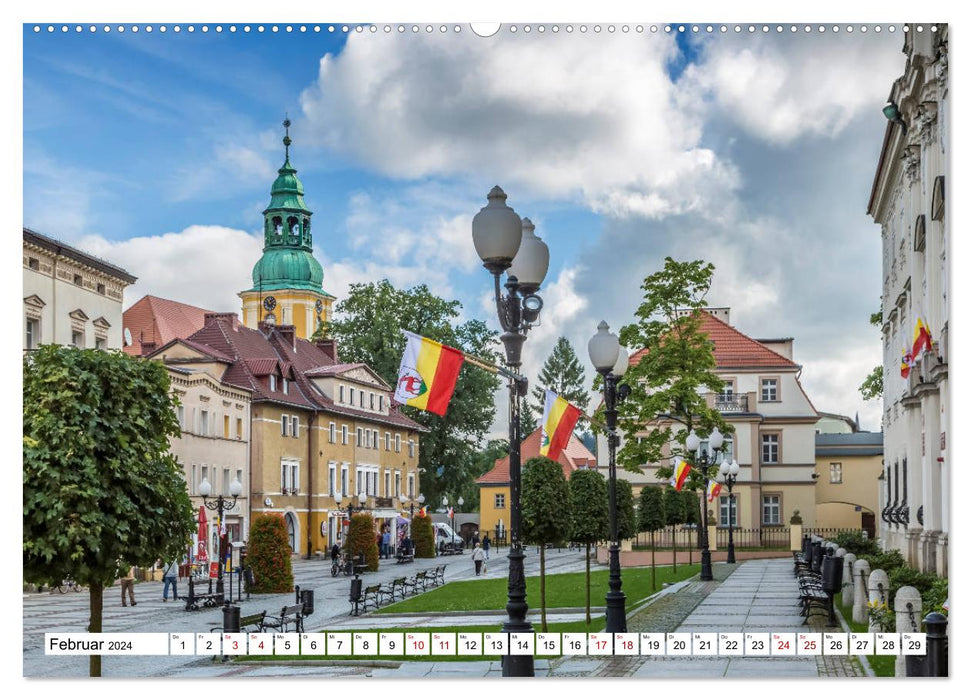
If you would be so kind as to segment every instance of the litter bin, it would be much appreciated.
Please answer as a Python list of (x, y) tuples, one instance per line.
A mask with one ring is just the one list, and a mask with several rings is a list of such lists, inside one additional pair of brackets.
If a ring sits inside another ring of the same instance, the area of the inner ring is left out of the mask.
[(304, 616), (312, 615), (314, 611), (314, 590), (310, 589), (302, 589), (300, 592), (300, 598), (303, 605), (303, 612)]
[(237, 606), (228, 605), (223, 608), (223, 633), (238, 633), (240, 630), (240, 608)]

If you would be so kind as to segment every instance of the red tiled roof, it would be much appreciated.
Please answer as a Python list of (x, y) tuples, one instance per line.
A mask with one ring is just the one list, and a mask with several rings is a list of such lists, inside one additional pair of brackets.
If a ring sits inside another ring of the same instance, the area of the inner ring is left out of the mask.
[(137, 356), (142, 355), (141, 342), (154, 342), (158, 348), (177, 338), (186, 338), (205, 326), (205, 314), (210, 312), (205, 309), (172, 300), (147, 295), (123, 312), (123, 327), (130, 330), (132, 337), (132, 345), (123, 347), (124, 352), (130, 355)]
[[(714, 355), (718, 368), (771, 367), (799, 367), (796, 363), (737, 330), (723, 321), (708, 313), (702, 312), (701, 329), (714, 344)], [(629, 360), (632, 365), (637, 363), (647, 350), (641, 349), (634, 353)]]
[[(567, 479), (576, 468), (596, 467), (596, 458), (576, 435), (571, 435), (567, 447), (562, 451), (557, 460), (561, 465)], [(509, 460), (508, 456), (496, 460), (494, 468), (477, 479), (475, 483), (484, 484), (504, 484), (510, 482), (509, 467)], [(538, 427), (521, 444), (521, 461), (524, 465), (528, 459), (539, 456), (542, 427)]]
[(213, 359), (229, 363), (234, 362), (234, 358), (209, 346), (190, 340), (183, 338), (176, 338), (160, 348), (158, 348), (148, 356), (152, 359), (164, 354), (163, 351), (176, 344), (182, 344), (203, 354)]

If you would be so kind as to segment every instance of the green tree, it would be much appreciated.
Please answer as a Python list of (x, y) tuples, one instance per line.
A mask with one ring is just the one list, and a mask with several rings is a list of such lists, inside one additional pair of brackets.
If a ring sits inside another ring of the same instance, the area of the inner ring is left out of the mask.
[(545, 545), (562, 540), (571, 527), (570, 492), (562, 467), (559, 463), (545, 457), (535, 457), (526, 461), (522, 474), (521, 506), (523, 537), (524, 542), (538, 545), (540, 553), (540, 591), (542, 631), (548, 631), (546, 615), (545, 562)]
[[(47, 345), (23, 359), (23, 579), (31, 583), (54, 584), (67, 577), (89, 587), (90, 633), (102, 633), (104, 589), (131, 566), (148, 566), (157, 559), (180, 558), (185, 552), (195, 525), (182, 468), (169, 451), (169, 438), (180, 434), (167, 371), (160, 363), (138, 359), (120, 353)], [(92, 655), (89, 664), (90, 676), (101, 676), (101, 656)]]
[[(532, 408), (538, 416), (542, 417), (545, 405), (545, 393), (547, 389), (553, 391), (586, 413), (590, 399), (585, 387), (585, 372), (571, 343), (564, 337), (559, 337), (538, 376), (538, 381), (532, 392), (533, 399)], [(576, 431), (582, 431), (586, 424), (582, 416), (576, 427)]]
[(630, 483), (623, 479), (616, 479), (616, 492), (618, 539), (623, 540), (634, 538), (639, 530), (636, 512), (635, 512), (633, 491)]
[[(700, 527), (701, 519), (700, 507), (698, 493), (693, 490), (685, 489), (680, 492), (684, 505), (684, 523), (687, 525), (695, 525)], [(697, 546), (697, 529), (695, 529), (695, 542), (693, 546), (689, 541), (688, 554), (689, 552), (689, 565), (692, 564), (693, 549)]]
[(379, 567), (379, 553), (377, 544), (374, 518), (368, 513), (354, 513), (351, 518), (346, 544), (348, 551), (353, 560), (362, 555), (369, 571), (377, 571)]
[[(859, 390), (864, 400), (878, 399), (882, 397), (884, 385), (884, 369), (882, 365), (877, 365), (867, 376), (859, 388)], [(874, 312), (870, 317), (870, 324), (877, 328), (881, 328), (882, 324), (882, 311)]]
[(586, 623), (591, 624), (590, 579), (590, 550), (592, 545), (607, 539), (609, 534), (608, 495), (606, 478), (595, 470), (589, 469), (580, 469), (573, 472), (569, 480), (571, 522), (570, 533), (571, 541), (585, 545), (586, 595)]
[[(407, 290), (398, 290), (386, 280), (364, 284), (353, 284), (348, 294), (336, 307), (337, 315), (327, 329), (337, 341), (341, 362), (364, 362), (392, 386), (396, 385), (405, 342), (402, 330), (407, 330), (493, 362), (499, 361), (495, 349), (496, 333), (488, 329), (483, 321), (473, 320), (457, 323), (461, 308), (459, 301), (447, 301), (432, 294), (424, 284)], [(421, 489), (429, 503), (440, 503), (443, 495), (463, 494), (471, 483), (474, 458), (485, 435), (491, 427), (495, 413), (494, 396), (500, 385), (499, 377), (466, 363), (462, 367), (447, 413), (443, 416), (403, 406), (404, 413), (430, 431), (421, 435), (419, 455)]]
[(246, 562), (253, 570), (255, 582), (251, 590), (255, 593), (285, 593), (293, 590), (293, 580), (291, 559), (292, 555), (285, 520), (281, 514), (255, 514), (251, 522)]
[(685, 510), (684, 501), (680, 493), (672, 488), (664, 489), (664, 508), (666, 524), (672, 526), (672, 542), (673, 564), (673, 571), (677, 572), (677, 544), (676, 540), (677, 532), (677, 526), (685, 522)]
[(412, 537), (414, 541), (415, 559), (419, 558), (426, 559), (435, 557), (435, 543), (434, 532), (432, 522), (429, 516), (422, 516), (416, 515), (412, 522)]
[[(702, 327), (705, 298), (711, 284), (714, 266), (703, 261), (678, 262), (667, 256), (664, 269), (647, 277), (642, 285), (645, 297), (636, 312), (637, 321), (623, 328), (620, 335), (621, 342), (625, 347), (642, 349), (638, 362), (632, 364), (623, 378), (633, 391), (623, 404), (619, 425), (624, 434), (639, 434), (639, 440), (626, 440), (618, 455), (618, 462), (630, 470), (641, 471), (641, 465), (657, 465), (667, 456), (685, 456), (684, 442), (689, 432), (696, 428), (702, 437), (717, 426), (724, 435), (733, 431), (717, 410), (708, 406), (704, 392), (719, 392), (724, 383), (717, 375), (713, 347)], [(669, 478), (673, 469), (669, 466), (657, 467), (658, 478)], [(704, 479), (693, 469), (688, 482), (696, 488)], [(645, 426), (652, 428), (642, 436)]]
[(639, 499), (638, 516), (638, 526), (640, 532), (650, 532), (652, 557), (652, 590), (657, 591), (655, 558), (656, 550), (655, 532), (664, 528), (667, 522), (665, 509), (666, 501), (662, 494), (662, 490), (658, 487), (650, 486), (642, 489)]
[(523, 441), (535, 430), (538, 425), (538, 421), (537, 416), (533, 410), (532, 406), (527, 402), (523, 402), (520, 414), (520, 434)]

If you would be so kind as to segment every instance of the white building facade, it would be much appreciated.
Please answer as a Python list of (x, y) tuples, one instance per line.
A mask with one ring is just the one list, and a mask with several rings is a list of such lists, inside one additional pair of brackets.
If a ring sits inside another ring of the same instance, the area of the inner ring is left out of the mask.
[[(880, 539), (884, 547), (899, 549), (912, 566), (947, 576), (950, 485), (948, 446), (949, 398), (948, 385), (948, 280), (949, 236), (945, 202), (948, 150), (948, 25), (937, 25), (937, 31), (917, 32), (912, 25), (904, 38), (905, 69), (892, 86), (887, 109), (888, 123), (867, 211), (881, 227), (883, 247), (882, 313), (884, 386), (883, 397), (884, 469), (880, 483), (881, 507)], [(908, 371), (902, 366), (905, 352), (912, 351), (917, 318), (926, 324), (932, 340), (931, 348)]]
[(32, 350), (44, 344), (72, 345), (83, 348), (118, 349), (122, 348), (122, 306), (124, 289), (136, 281), (135, 277), (119, 267), (24, 227), (23, 235), (23, 350)]

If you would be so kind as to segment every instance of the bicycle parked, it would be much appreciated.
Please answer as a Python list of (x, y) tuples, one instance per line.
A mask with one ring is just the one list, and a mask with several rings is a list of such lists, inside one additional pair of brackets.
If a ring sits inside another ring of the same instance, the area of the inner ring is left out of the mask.
[(56, 592), (60, 594), (64, 594), (68, 592), (80, 592), (83, 590), (83, 586), (82, 586), (69, 577), (67, 577), (59, 584), (51, 587), (50, 594), (54, 594)]

